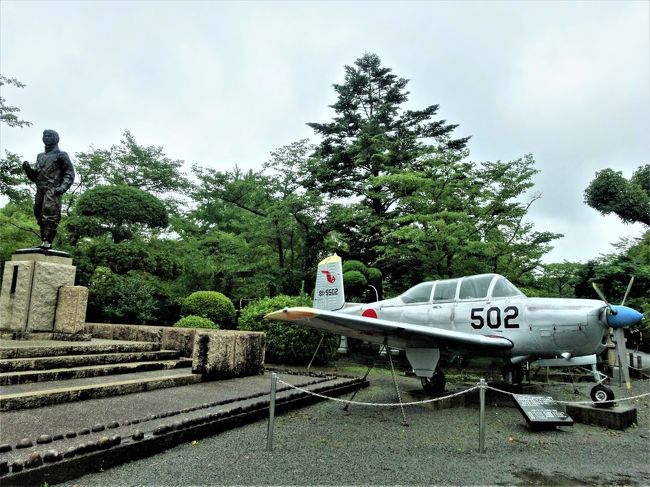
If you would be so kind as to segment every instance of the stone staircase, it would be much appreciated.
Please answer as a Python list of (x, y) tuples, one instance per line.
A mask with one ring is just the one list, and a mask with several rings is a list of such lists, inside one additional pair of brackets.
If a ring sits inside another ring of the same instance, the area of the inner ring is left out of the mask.
[(0, 411), (8, 411), (133, 393), (197, 383), (201, 381), (201, 376), (191, 373), (191, 359), (181, 357), (178, 350), (162, 350), (159, 342), (133, 342), (116, 340), (94, 339), (88, 342), (27, 341), (0, 340)]

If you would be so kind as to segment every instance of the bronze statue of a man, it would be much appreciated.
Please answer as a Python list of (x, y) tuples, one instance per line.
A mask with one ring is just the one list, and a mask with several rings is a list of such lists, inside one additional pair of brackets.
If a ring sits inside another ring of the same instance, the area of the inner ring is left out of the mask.
[(67, 153), (58, 148), (59, 136), (55, 130), (44, 130), (42, 139), (45, 146), (45, 151), (37, 156), (36, 164), (33, 168), (27, 161), (23, 161), (23, 168), (28, 178), (36, 184), (37, 190), (34, 207), (34, 214), (40, 227), (41, 243), (40, 248), (50, 249), (54, 240), (61, 217), (62, 196), (72, 185), (75, 175), (72, 163)]

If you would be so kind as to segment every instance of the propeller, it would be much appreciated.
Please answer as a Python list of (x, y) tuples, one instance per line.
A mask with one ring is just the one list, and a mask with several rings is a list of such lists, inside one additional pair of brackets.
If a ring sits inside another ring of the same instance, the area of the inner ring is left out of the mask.
[(624, 305), (634, 281), (634, 277), (631, 277), (624, 296), (621, 305), (611, 305), (607, 300), (602, 292), (595, 283), (592, 283), (593, 288), (601, 299), (606, 304), (605, 319), (607, 325), (613, 329), (612, 335), (618, 364), (626, 384), (626, 389), (631, 389), (631, 384), (629, 374), (629, 365), (625, 342), (624, 329), (629, 327), (637, 323), (642, 319), (643, 315), (637, 311)]

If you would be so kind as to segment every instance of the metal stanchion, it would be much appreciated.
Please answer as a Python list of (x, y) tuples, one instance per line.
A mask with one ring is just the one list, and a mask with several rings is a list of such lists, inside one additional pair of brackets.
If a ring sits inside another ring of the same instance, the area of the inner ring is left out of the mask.
[(274, 418), (275, 414), (275, 406), (276, 398), (277, 382), (278, 378), (276, 373), (272, 373), (271, 376), (270, 402), (269, 407), (269, 416), (267, 434), (267, 451), (272, 451), (273, 447)]
[(486, 384), (485, 380), (481, 377), (479, 386), (480, 386), (479, 392), (480, 400), (479, 427), (479, 453), (485, 453), (485, 396)]

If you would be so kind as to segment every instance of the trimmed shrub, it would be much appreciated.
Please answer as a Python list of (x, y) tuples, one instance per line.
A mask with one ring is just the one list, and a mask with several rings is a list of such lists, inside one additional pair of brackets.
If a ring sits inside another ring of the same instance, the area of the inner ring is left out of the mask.
[(231, 329), (235, 327), (235, 318), (236, 314), (234, 305), (230, 299), (221, 293), (214, 291), (198, 291), (193, 293), (183, 301), (181, 309), (181, 315), (184, 316), (194, 315), (207, 318), (222, 328)]
[(348, 260), (343, 263), (342, 269), (344, 274), (350, 271), (355, 271), (359, 272), (365, 276), (367, 273), (367, 266), (361, 262), (357, 260)]
[(296, 297), (290, 297), (283, 294), (272, 298), (264, 298), (256, 301), (243, 308), (239, 320), (239, 329), (249, 331), (261, 331), (266, 333), (266, 360), (271, 363), (294, 365), (305, 365), (309, 363), (323, 335), (326, 335), (313, 362), (322, 364), (334, 360), (339, 343), (339, 337), (334, 335), (298, 325), (291, 325), (276, 321), (267, 321), (262, 318), (266, 314), (286, 307), (307, 306), (311, 304), (310, 298), (306, 296)]
[(218, 330), (219, 326), (217, 325), (210, 319), (195, 315), (189, 315), (182, 318), (173, 325), (174, 327), (183, 328), (196, 328), (213, 329)]
[(349, 271), (343, 273), (343, 278), (345, 289), (346, 296), (359, 298), (363, 296), (366, 290), (367, 280), (361, 272), (354, 270)]
[(366, 274), (365, 274), (369, 283), (374, 284), (380, 284), (382, 279), (382, 273), (378, 268), (372, 267), (368, 267), (367, 270)]

